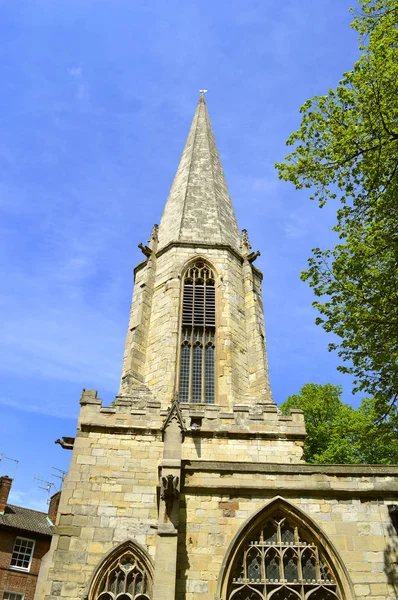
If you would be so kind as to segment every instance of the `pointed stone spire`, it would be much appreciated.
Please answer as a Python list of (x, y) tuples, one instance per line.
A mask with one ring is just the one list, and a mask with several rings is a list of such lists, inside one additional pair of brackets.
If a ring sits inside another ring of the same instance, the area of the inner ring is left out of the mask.
[(204, 96), (202, 91), (188, 136), (163, 214), (159, 229), (159, 249), (174, 241), (187, 242), (202, 242), (218, 244), (227, 244), (239, 251), (240, 237), (237, 224), (210, 121)]

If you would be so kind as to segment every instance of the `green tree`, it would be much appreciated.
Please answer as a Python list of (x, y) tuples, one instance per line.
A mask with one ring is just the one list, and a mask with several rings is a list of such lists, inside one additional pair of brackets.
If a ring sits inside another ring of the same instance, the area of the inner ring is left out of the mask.
[(337, 350), (342, 362), (338, 370), (354, 375), (354, 391), (362, 390), (375, 399), (379, 416), (385, 416), (398, 397), (398, 0), (360, 0), (360, 9), (351, 26), (359, 33), (361, 56), (351, 71), (345, 73), (336, 89), (307, 101), (301, 106), (302, 120), (300, 129), (291, 135), (286, 143), (295, 147), (282, 164), (277, 164), (280, 178), (290, 181), (299, 189), (304, 187), (313, 189), (312, 199), (318, 199), (320, 207), (330, 200), (338, 200), (336, 231), (341, 241), (332, 249), (315, 248), (307, 269), (301, 277), (309, 282), (319, 300), (313, 303), (321, 315), (316, 320), (326, 331), (334, 333), (339, 339), (329, 345), (329, 350)]
[(298, 394), (289, 396), (281, 408), (284, 413), (288, 414), (291, 408), (300, 408), (304, 413), (307, 435), (304, 450), (304, 458), (306, 462), (327, 463), (353, 463), (358, 462), (355, 451), (349, 440), (349, 435), (353, 429), (352, 422), (353, 409), (343, 404), (340, 398), (342, 391), (341, 386), (335, 386), (331, 384), (321, 385), (312, 383), (304, 385)]
[(342, 387), (329, 384), (323, 385), (311, 383), (304, 385), (298, 394), (290, 396), (280, 409), (287, 414), (292, 407), (303, 409), (307, 432), (307, 436), (304, 448), (304, 458), (308, 463), (349, 464), (367, 463), (372, 464), (394, 464), (398, 462), (398, 425), (397, 410), (394, 406), (383, 423), (378, 424), (378, 414), (375, 399), (364, 399), (357, 411), (341, 401)]
[(379, 413), (380, 407), (376, 407), (376, 403), (374, 399), (363, 399), (357, 411), (357, 442), (358, 449), (362, 457), (362, 462), (370, 464), (398, 464), (398, 415), (396, 405), (391, 408), (387, 417), (381, 424), (379, 421)]

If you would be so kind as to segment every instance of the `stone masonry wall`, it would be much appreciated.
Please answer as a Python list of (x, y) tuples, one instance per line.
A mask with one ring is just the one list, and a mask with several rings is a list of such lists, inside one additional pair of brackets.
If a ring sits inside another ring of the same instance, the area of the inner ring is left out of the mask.
[[(249, 289), (245, 289), (242, 261), (237, 255), (226, 249), (174, 246), (159, 255), (151, 268), (155, 269), (150, 314), (145, 300), (145, 291), (148, 265), (143, 265), (137, 273), (124, 361), (125, 369), (140, 370), (143, 381), (155, 397), (166, 407), (173, 396), (178, 373), (176, 374), (180, 328), (181, 273), (187, 263), (196, 257), (208, 259), (214, 266), (217, 274), (216, 303), (217, 326), (216, 337), (216, 402), (221, 406), (232, 408), (233, 404), (264, 396), (264, 389), (269, 394), (269, 386), (265, 348), (264, 324), (261, 301), (259, 295), (261, 286), (258, 274), (254, 277)], [(252, 267), (248, 264), (245, 269), (251, 271)]]
[(217, 437), (193, 436), (186, 439), (183, 446), (183, 458), (187, 460), (195, 460), (199, 459), (213, 461), (218, 460), (227, 461), (234, 457), (234, 460), (239, 462), (260, 463), (297, 463), (301, 461), (303, 452), (302, 444), (298, 443), (293, 443), (289, 440), (261, 439), (237, 439), (227, 437), (223, 438)]
[(142, 268), (138, 270), (135, 278), (132, 302), (131, 306), (123, 359), (123, 364), (122, 377), (128, 373), (132, 373), (135, 378), (143, 382), (144, 376), (144, 370), (147, 341), (147, 328), (150, 315), (146, 301), (146, 290), (148, 278), (148, 265), (145, 264)]
[(89, 580), (94, 569), (110, 549), (130, 537), (147, 548), (150, 555), (154, 558), (156, 543), (158, 465), (162, 452), (161, 435), (116, 435), (93, 431), (88, 433), (82, 432), (76, 437), (69, 473), (65, 479), (53, 543), (54, 552), (54, 564), (49, 569), (49, 575), (52, 582), (51, 589), (46, 589), (46, 598), (62, 597), (75, 600), (83, 598)]
[[(275, 407), (266, 406), (262, 414), (250, 414), (245, 407), (238, 407), (231, 413), (223, 413), (219, 407), (181, 405), (180, 410), (187, 429), (182, 447), (182, 463), (181, 504), (176, 575), (178, 600), (214, 600), (222, 562), (231, 541), (240, 526), (271, 499), (280, 496), (302, 509), (321, 529), (331, 541), (347, 567), (358, 599), (381, 600), (392, 597), (386, 582), (385, 561), (389, 561), (394, 578), (397, 555), (386, 505), (396, 502), (398, 495), (398, 467), (334, 466), (314, 466), (301, 463), (304, 427), (302, 414), (298, 410), (289, 417), (280, 415)], [(83, 393), (78, 432), (74, 444), (70, 469), (64, 484), (50, 557), (40, 580), (36, 600), (64, 598), (80, 600), (86, 597), (89, 580), (106, 553), (127, 539), (133, 539), (144, 547), (153, 559), (157, 558), (158, 529), (159, 467), (164, 459), (161, 426), (167, 414), (157, 401), (143, 409), (116, 404), (104, 408), (94, 392)], [(200, 430), (190, 430), (191, 419), (202, 421)]]
[[(181, 519), (185, 519), (185, 527), (180, 536), (177, 582), (177, 594), (180, 599), (193, 600), (199, 597), (204, 600), (214, 600), (221, 567), (228, 546), (240, 526), (257, 510), (274, 497), (272, 493), (242, 497), (214, 492), (210, 494), (185, 495), (185, 505), (182, 509)], [(289, 497), (289, 501), (301, 508), (319, 525), (335, 546), (346, 565), (351, 577), (357, 597), (372, 600), (383, 600), (395, 598), (392, 588), (387, 585), (387, 579), (384, 570), (385, 554), (389, 544), (389, 520), (387, 508), (383, 501), (340, 500), (333, 498), (311, 498)]]
[(283, 473), (283, 467), (278, 473), (277, 466), (274, 474), (233, 472), (233, 467), (229, 464), (230, 472), (215, 473), (217, 466), (206, 468), (206, 474), (197, 472), (193, 463), (185, 481), (185, 493), (182, 501), (179, 545), (177, 597), (186, 600), (202, 599), (215, 600), (221, 566), (230, 543), (241, 525), (247, 522), (260, 508), (277, 496), (282, 496), (305, 513), (318, 525), (334, 546), (348, 570), (356, 597), (371, 600), (395, 599), (394, 587), (387, 582), (398, 584), (397, 549), (398, 539), (392, 527), (387, 507), (397, 495), (398, 485), (397, 474), (393, 477), (374, 476), (370, 473), (362, 477), (352, 476), (293, 473)]
[[(159, 402), (148, 403), (144, 409), (118, 404), (118, 400), (110, 407), (102, 407), (102, 403), (94, 391), (83, 391), (78, 429), (74, 443), (70, 468), (64, 483), (50, 556), (39, 582), (39, 595), (36, 600), (63, 598), (79, 600), (85, 597), (89, 580), (94, 570), (109, 550), (130, 537), (147, 549), (151, 557), (155, 558), (158, 520), (159, 469), (163, 456), (162, 425), (167, 415), (167, 410), (161, 410)], [(301, 460), (304, 427), (302, 414), (299, 410), (289, 417), (279, 415), (275, 406), (270, 413), (257, 413), (252, 421), (245, 407), (243, 412), (224, 413), (216, 406), (185, 405), (180, 407), (187, 429), (182, 447), (182, 459), (228, 460), (231, 456), (248, 461), (297, 462)], [(197, 419), (200, 414), (202, 428), (199, 432), (190, 430), (191, 418)]]

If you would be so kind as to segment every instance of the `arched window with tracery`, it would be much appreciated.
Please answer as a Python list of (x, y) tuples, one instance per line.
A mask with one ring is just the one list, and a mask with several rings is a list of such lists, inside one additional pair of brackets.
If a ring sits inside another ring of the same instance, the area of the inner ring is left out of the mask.
[(152, 596), (152, 583), (153, 577), (143, 550), (131, 542), (127, 542), (120, 547), (115, 549), (105, 560), (96, 572), (90, 587), (90, 600), (150, 600)]
[(241, 547), (235, 558), (230, 573), (227, 589), (226, 600), (337, 600), (343, 597), (329, 560), (318, 541), (308, 532), (304, 526), (282, 510), (278, 510), (257, 527)]
[(204, 261), (198, 260), (187, 269), (183, 278), (183, 288), (180, 359), (179, 392), (179, 398), (181, 402), (208, 403), (214, 403), (215, 399), (215, 328), (216, 324), (215, 311), (215, 279), (213, 271)]

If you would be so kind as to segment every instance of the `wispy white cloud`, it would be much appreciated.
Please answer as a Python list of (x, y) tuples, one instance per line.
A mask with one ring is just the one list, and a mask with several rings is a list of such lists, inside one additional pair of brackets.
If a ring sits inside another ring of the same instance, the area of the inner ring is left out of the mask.
[[(0, 241), (1, 252), (0, 273), (3, 280), (7, 282), (0, 297), (0, 310), (4, 320), (0, 342), (0, 372), (3, 379), (22, 378), (39, 381), (49, 380), (74, 383), (82, 387), (104, 388), (115, 395), (118, 386), (128, 309), (128, 297), (131, 289), (133, 260), (125, 255), (120, 269), (109, 270), (109, 264), (120, 249), (119, 232), (126, 228), (118, 211), (104, 220), (104, 212), (108, 214), (108, 193), (98, 189), (92, 206), (86, 202), (83, 208), (78, 202), (75, 212), (67, 214), (61, 204), (44, 201), (36, 215), (31, 209), (28, 197), (21, 197), (19, 206), (11, 216), (11, 221)], [(65, 400), (62, 406), (51, 397), (44, 397), (37, 403), (29, 397), (7, 393), (0, 401), (4, 405), (38, 413), (69, 416), (76, 413), (76, 407)], [(25, 209), (34, 224), (28, 235), (33, 235), (35, 244), (32, 249), (15, 245), (17, 229), (11, 223), (25, 220)], [(75, 404), (76, 397), (69, 400)]]
[[(57, 417), (63, 419), (68, 419), (76, 417), (76, 409), (73, 411), (69, 404), (60, 402), (59, 399), (47, 401), (44, 398), (41, 404), (32, 403), (31, 397), (28, 393), (25, 398), (19, 396), (18, 400), (1, 396), (0, 397), (0, 405), (8, 407), (19, 411), (44, 415)], [(7, 416), (7, 428), (10, 428), (9, 416)], [(16, 435), (20, 435), (21, 431), (15, 431)]]
[(305, 237), (308, 233), (308, 220), (299, 215), (295, 213), (290, 213), (284, 225), (284, 234), (286, 238), (298, 238)]
[(76, 88), (75, 89), (75, 97), (77, 101), (83, 102), (87, 104), (89, 101), (89, 85), (87, 81), (83, 75), (83, 70), (81, 66), (68, 67), (67, 71), (68, 75), (75, 81)]
[(67, 71), (70, 76), (77, 79), (80, 79), (82, 75), (82, 68), (79, 66), (75, 66), (73, 67), (69, 67)]
[(59, 284), (56, 273), (46, 277), (13, 277), (13, 294), (4, 296), (1, 300), (0, 305), (7, 315), (7, 320), (4, 324), (0, 341), (2, 360), (0, 364), (0, 372), (14, 375), (35, 376), (83, 383), (97, 379), (99, 387), (114, 388), (120, 366), (122, 351), (124, 323), (123, 314), (119, 318), (103, 305), (91, 306), (89, 297), (86, 302), (84, 296), (86, 292), (84, 275), (79, 269), (69, 269), (63, 275)]
[(18, 506), (47, 513), (48, 509), (48, 505), (45, 490), (41, 490), (33, 487), (27, 490), (20, 489), (12, 487), (9, 498), (9, 503)]

